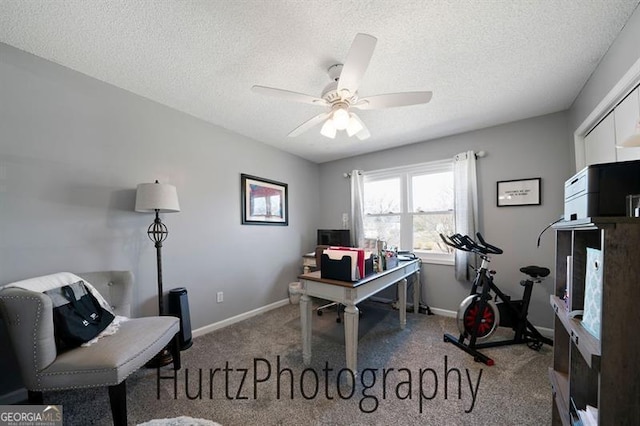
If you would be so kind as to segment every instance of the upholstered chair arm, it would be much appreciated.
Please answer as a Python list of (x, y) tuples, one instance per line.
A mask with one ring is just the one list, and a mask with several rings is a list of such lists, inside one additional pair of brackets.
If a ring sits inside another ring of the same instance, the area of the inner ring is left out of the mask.
[(28, 389), (38, 389), (38, 372), (50, 365), (56, 358), (57, 354), (54, 335), (52, 303), (50, 297), (42, 293), (30, 291), (18, 288), (6, 288), (0, 291), (0, 309), (18, 359), (24, 383)]

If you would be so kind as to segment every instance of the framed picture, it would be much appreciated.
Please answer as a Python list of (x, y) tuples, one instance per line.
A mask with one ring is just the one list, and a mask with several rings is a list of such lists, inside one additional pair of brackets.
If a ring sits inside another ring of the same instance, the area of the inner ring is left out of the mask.
[(245, 174), (241, 174), (241, 196), (242, 224), (269, 225), (288, 225), (288, 184), (282, 183)]
[(503, 181), (497, 181), (497, 207), (512, 206), (541, 205), (541, 178), (532, 178), (528, 179), (524, 179)]

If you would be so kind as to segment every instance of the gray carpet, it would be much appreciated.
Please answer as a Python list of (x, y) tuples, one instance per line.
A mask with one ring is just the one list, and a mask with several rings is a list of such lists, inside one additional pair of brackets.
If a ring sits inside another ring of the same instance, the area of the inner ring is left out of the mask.
[[(160, 386), (160, 400), (156, 398), (155, 370), (141, 370), (128, 379), (127, 398), (130, 424), (134, 425), (156, 419), (187, 416), (215, 421), (224, 426), (252, 425), (538, 425), (551, 423), (551, 391), (546, 372), (551, 362), (552, 348), (545, 346), (539, 353), (521, 345), (489, 349), (484, 352), (495, 359), (495, 366), (490, 367), (474, 362), (472, 357), (443, 340), (443, 332), (456, 332), (455, 320), (445, 317), (408, 314), (406, 330), (399, 330), (398, 313), (379, 303), (364, 303), (359, 332), (358, 367), (362, 373), (353, 390), (345, 384), (345, 362), (342, 325), (336, 323), (334, 314), (328, 312), (320, 317), (314, 315), (313, 358), (308, 370), (302, 363), (298, 305), (289, 305), (195, 339), (192, 347), (182, 353), (183, 369), (178, 372), (177, 391), (174, 395), (174, 380), (163, 380)], [(110, 425), (111, 419), (106, 389), (45, 393), (45, 403), (63, 404), (66, 425)], [(293, 400), (290, 395), (293, 375)]]

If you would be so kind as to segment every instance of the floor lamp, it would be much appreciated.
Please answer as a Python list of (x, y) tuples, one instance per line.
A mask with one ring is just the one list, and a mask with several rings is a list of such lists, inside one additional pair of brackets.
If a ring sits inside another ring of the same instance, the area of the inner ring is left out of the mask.
[[(155, 221), (148, 227), (147, 234), (154, 243), (156, 249), (157, 267), (158, 315), (164, 315), (164, 296), (162, 276), (162, 259), (161, 255), (162, 243), (168, 237), (168, 229), (162, 222), (158, 213), (180, 212), (176, 188), (172, 185), (166, 184), (160, 184), (156, 179), (155, 183), (144, 183), (137, 186), (135, 209), (136, 212), (150, 213), (155, 213)], [(147, 364), (148, 367), (158, 367), (169, 364), (173, 360), (170, 353), (166, 348)]]

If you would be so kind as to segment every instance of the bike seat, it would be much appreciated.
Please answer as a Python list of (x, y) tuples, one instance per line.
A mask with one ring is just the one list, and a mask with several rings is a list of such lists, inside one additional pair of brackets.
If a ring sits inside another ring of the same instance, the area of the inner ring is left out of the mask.
[(520, 271), (528, 275), (533, 278), (542, 278), (547, 276), (550, 274), (550, 270), (548, 268), (536, 266), (528, 266), (520, 268)]

